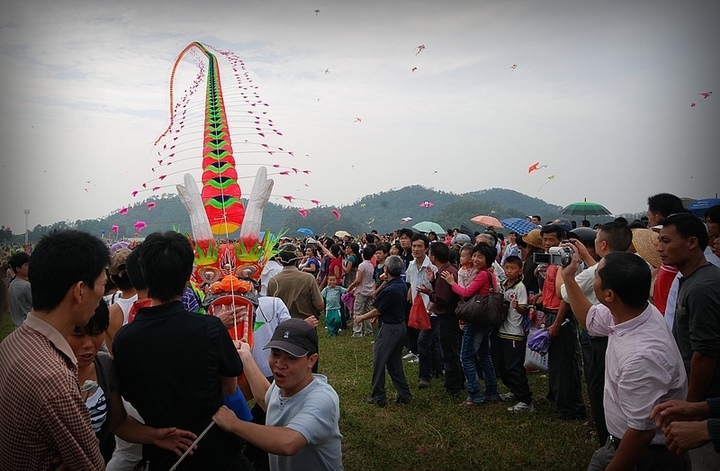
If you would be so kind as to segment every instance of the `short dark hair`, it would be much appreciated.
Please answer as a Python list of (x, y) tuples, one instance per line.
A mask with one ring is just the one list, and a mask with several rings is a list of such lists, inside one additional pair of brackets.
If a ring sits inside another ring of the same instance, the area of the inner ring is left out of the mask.
[(109, 324), (109, 308), (107, 302), (101, 298), (99, 304), (95, 310), (93, 315), (85, 326), (83, 331), (89, 336), (93, 336), (107, 331)]
[(72, 286), (81, 281), (93, 289), (94, 283), (108, 267), (110, 260), (109, 250), (100, 239), (86, 232), (75, 230), (56, 230), (44, 236), (36, 246), (30, 259), (28, 276), (32, 287), (32, 303), (35, 310), (42, 311), (48, 311), (57, 307), (65, 297)]
[(600, 278), (601, 289), (610, 289), (618, 296), (623, 303), (632, 308), (641, 308), (646, 305), (650, 294), (651, 272), (647, 263), (640, 257), (634, 254), (626, 252), (611, 252), (604, 257), (604, 266), (596, 271), (596, 275)]
[(450, 250), (448, 246), (442, 243), (434, 243), (430, 245), (430, 251), (429, 249), (430, 254), (434, 257), (441, 263), (447, 263), (449, 260)]
[(666, 217), (671, 214), (685, 211), (683, 204), (681, 199), (675, 195), (667, 193), (661, 193), (648, 197), (648, 209), (654, 213), (656, 213)]
[(675, 226), (676, 230), (681, 237), (685, 239), (692, 237), (697, 237), (700, 249), (704, 251), (708, 244), (709, 238), (706, 225), (698, 218), (690, 213), (685, 212), (673, 214), (663, 219), (661, 223), (663, 227), (668, 226)]
[(711, 207), (706, 210), (704, 214), (704, 218), (708, 220), (709, 222), (718, 224), (720, 221), (720, 204)]
[(563, 239), (566, 235), (566, 231), (559, 225), (550, 223), (546, 225), (541, 228), (540, 235), (556, 233), (558, 239)]
[(520, 257), (514, 255), (510, 255), (504, 260), (503, 265), (508, 264), (514, 264), (522, 268), (523, 264), (522, 259), (521, 261)]
[(30, 256), (25, 252), (17, 252), (12, 254), (8, 260), (8, 265), (12, 270), (13, 272), (17, 272), (18, 267), (19, 268), (30, 260)]
[(429, 238), (424, 234), (420, 233), (415, 233), (411, 238), (411, 242), (415, 242), (415, 241), (419, 240), (423, 241), (425, 248), (427, 249), (430, 244)]
[(604, 239), (607, 241), (609, 249), (613, 252), (617, 251), (626, 252), (632, 243), (632, 231), (628, 225), (617, 221), (612, 221), (601, 225), (600, 230), (603, 234)]
[(407, 236), (408, 238), (412, 238), (413, 234), (413, 230), (406, 227), (398, 230), (398, 238), (402, 237), (403, 236)]
[(390, 244), (387, 242), (379, 242), (376, 247), (376, 251), (380, 250), (381, 251), (386, 254), (389, 253), (390, 248)]
[(126, 262), (126, 271), (132, 285), (138, 290), (143, 290), (148, 289), (144, 279), (140, 262), (140, 246), (137, 246), (128, 256)]
[(186, 237), (176, 232), (170, 231), (164, 233), (156, 232), (149, 235), (142, 244), (140, 250), (140, 263), (145, 281), (148, 288), (148, 296), (153, 299), (157, 299), (163, 302), (168, 302), (180, 296), (184, 293), (192, 271), (194, 258), (192, 246)]
[(494, 261), (497, 255), (497, 249), (493, 246), (483, 243), (477, 243), (473, 248), (473, 254), (478, 253), (484, 256), (487, 268), (492, 267)]
[(367, 246), (362, 250), (362, 254), (363, 260), (371, 260), (375, 253), (375, 247), (371, 244)]

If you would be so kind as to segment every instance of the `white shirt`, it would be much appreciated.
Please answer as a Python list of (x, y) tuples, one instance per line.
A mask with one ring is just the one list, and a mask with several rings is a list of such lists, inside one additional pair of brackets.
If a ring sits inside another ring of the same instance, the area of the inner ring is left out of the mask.
[[(594, 284), (595, 276), (598, 265), (598, 263), (586, 269), (581, 271), (575, 276), (575, 280), (581, 289), (586, 298), (594, 305), (598, 305), (599, 303), (594, 291)], [(566, 287), (564, 283), (561, 287), (561, 297), (564, 301), (569, 303)]]
[[(429, 266), (436, 275), (437, 273), (437, 268), (430, 262), (429, 257), (426, 256), (419, 268), (416, 257), (408, 266), (406, 272), (406, 282), (410, 284), (411, 302), (414, 302), (417, 291), (417, 287), (422, 286), (432, 288), (432, 285), (428, 279), (425, 268)], [(421, 293), (421, 297), (424, 302), (426, 309), (430, 302), (429, 296)]]
[(283, 267), (277, 261), (273, 260), (268, 260), (262, 270), (261, 275), (261, 287), (260, 294), (264, 297), (267, 293), (267, 288), (270, 280), (279, 273), (281, 272)]
[(605, 367), (604, 406), (607, 429), (611, 435), (621, 439), (628, 428), (657, 431), (651, 444), (664, 444), (664, 434), (649, 417), (652, 409), (656, 404), (674, 399), (685, 400), (687, 393), (687, 379), (681, 355), (671, 332), (656, 307), (650, 303), (639, 316), (617, 325), (608, 307), (601, 304), (590, 308), (587, 317), (587, 330), (593, 336), (609, 336)]

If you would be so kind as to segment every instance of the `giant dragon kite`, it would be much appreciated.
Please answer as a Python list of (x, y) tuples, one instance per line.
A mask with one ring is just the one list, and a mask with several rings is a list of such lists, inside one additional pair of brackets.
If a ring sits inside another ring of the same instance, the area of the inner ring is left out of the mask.
[[(255, 327), (253, 312), (256, 305), (257, 285), (264, 263), (276, 254), (274, 248), (280, 235), (274, 235), (267, 231), (260, 238), (260, 233), (263, 211), (270, 197), (274, 181), (268, 178), (265, 165), (258, 168), (247, 206), (243, 206), (228, 115), (238, 111), (226, 109), (221, 78), (220, 62), (210, 47), (194, 41), (180, 53), (173, 66), (170, 81), (170, 124), (154, 144), (159, 148), (159, 164), (164, 167), (176, 162), (176, 154), (191, 155), (202, 148), (202, 189), (190, 173), (184, 173), (183, 183), (176, 186), (180, 199), (190, 215), (196, 268), (193, 281), (205, 292), (205, 306), (209, 314), (216, 314), (218, 309), (231, 308), (233, 313), (246, 312), (241, 316), (236, 315), (234, 326), (229, 330), (233, 339), (246, 341), (252, 345), (252, 333)], [(185, 129), (186, 123), (192, 128), (192, 119), (187, 114), (187, 106), (202, 83), (206, 84), (201, 138), (202, 146), (189, 142), (190, 131)], [(178, 68), (186, 54), (194, 54), (199, 72), (183, 99), (174, 102), (174, 85)], [(264, 113), (250, 110), (245, 120), (252, 119), (253, 132), (264, 139), (267, 131), (281, 135)], [(241, 95), (250, 108), (264, 104), (252, 87), (243, 86)], [(243, 63), (233, 53), (220, 51), (230, 62), (238, 82), (244, 77), (249, 81), (246, 71), (243, 75), (237, 65)], [(271, 153), (285, 151), (261, 141), (259, 147)], [(230, 240), (230, 234), (240, 229), (236, 242)], [(171, 174), (162, 174), (160, 180)]]

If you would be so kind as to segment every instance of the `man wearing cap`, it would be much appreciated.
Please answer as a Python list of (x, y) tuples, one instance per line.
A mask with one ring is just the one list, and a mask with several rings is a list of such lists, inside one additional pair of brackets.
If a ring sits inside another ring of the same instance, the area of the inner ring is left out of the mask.
[(318, 315), (324, 308), (324, 301), (314, 276), (299, 270), (297, 266), (301, 257), (295, 244), (289, 243), (281, 245), (278, 258), (283, 266), (283, 270), (268, 282), (267, 295), (281, 298), (290, 311), (291, 317), (304, 320), (316, 328)]
[(267, 412), (266, 425), (240, 421), (231, 410), (223, 405), (213, 417), (213, 421), (223, 430), (233, 433), (269, 453), (271, 470), (343, 470), (341, 446), (342, 436), (339, 430), (339, 398), (325, 376), (312, 373), (312, 368), (318, 358), (318, 335), (313, 327), (299, 319), (289, 319), (279, 324), (271, 340), (264, 348), (270, 350), (269, 364), (275, 380), (270, 384), (254, 361), (252, 353), (247, 343), (240, 343), (238, 353), (243, 363), (245, 373), (256, 402)]

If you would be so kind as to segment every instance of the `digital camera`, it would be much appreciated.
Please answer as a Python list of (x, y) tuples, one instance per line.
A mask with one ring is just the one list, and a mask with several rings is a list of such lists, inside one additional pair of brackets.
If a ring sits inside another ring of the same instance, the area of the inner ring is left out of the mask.
[(573, 250), (569, 247), (551, 247), (547, 253), (533, 253), (533, 263), (545, 263), (564, 267), (570, 264), (573, 254)]

